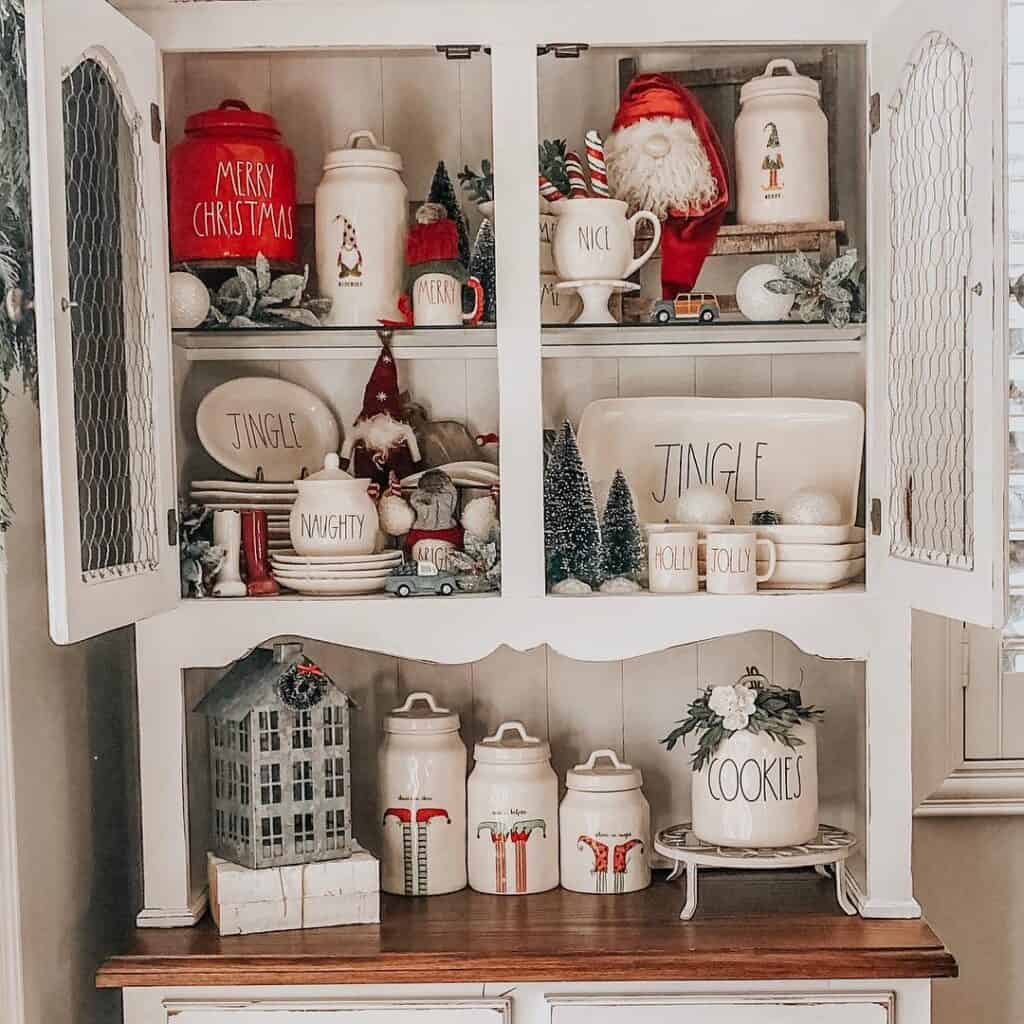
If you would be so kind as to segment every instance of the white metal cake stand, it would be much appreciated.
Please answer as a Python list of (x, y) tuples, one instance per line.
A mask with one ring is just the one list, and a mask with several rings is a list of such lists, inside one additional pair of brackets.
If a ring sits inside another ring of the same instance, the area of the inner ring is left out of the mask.
[(639, 291), (640, 285), (630, 281), (593, 279), (571, 281), (562, 281), (555, 286), (557, 291), (577, 291), (582, 301), (582, 310), (573, 322), (584, 324), (614, 324), (618, 323), (608, 307), (612, 293)]
[(777, 848), (751, 847), (728, 847), (706, 844), (694, 835), (690, 821), (658, 831), (653, 845), (659, 854), (675, 862), (669, 881), (686, 874), (686, 902), (680, 914), (681, 920), (691, 920), (698, 906), (698, 868), (754, 869), (773, 870), (813, 866), (819, 874), (827, 877), (830, 865), (834, 876), (837, 901), (846, 914), (855, 915), (857, 910), (848, 896), (845, 863), (858, 841), (852, 834), (833, 825), (821, 824), (817, 835), (808, 843)]

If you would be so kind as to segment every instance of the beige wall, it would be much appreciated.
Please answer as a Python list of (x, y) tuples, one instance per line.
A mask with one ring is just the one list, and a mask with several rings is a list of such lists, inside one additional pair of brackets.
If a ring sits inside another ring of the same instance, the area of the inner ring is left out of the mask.
[(130, 922), (138, 901), (138, 863), (137, 760), (134, 735), (134, 685), (131, 631), (122, 631), (75, 647), (59, 648), (49, 641), (43, 551), (38, 412), (28, 398), (16, 392), (7, 403), (11, 419), (11, 492), (16, 505), (16, 521), (5, 542), (9, 565), (9, 627), (18, 850), (20, 873), (26, 1024), (98, 1024), (119, 1020), (119, 995), (94, 992), (92, 976), (98, 960)]

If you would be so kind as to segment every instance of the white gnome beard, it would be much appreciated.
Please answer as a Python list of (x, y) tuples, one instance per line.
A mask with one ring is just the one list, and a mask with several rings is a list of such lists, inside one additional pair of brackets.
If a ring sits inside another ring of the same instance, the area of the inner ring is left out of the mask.
[[(613, 196), (627, 202), (630, 213), (646, 209), (664, 220), (672, 210), (694, 215), (708, 209), (718, 197), (719, 189), (707, 154), (690, 120), (659, 117), (639, 121), (613, 133), (605, 141), (605, 156), (609, 183)], [(665, 157), (651, 157), (642, 145), (655, 135), (664, 135), (671, 144)]]
[(389, 413), (380, 413), (360, 422), (351, 430), (348, 440), (353, 444), (361, 441), (368, 450), (375, 452), (388, 452), (404, 443), (414, 449), (415, 441), (412, 429), (409, 425), (395, 419)]

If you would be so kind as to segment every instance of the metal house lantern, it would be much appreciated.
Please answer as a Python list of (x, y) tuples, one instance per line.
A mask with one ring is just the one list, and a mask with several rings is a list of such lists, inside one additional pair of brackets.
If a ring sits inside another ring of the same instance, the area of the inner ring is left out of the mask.
[(352, 854), (349, 724), (350, 698), (317, 666), (303, 655), (301, 644), (276, 644), (272, 649), (261, 646), (233, 665), (196, 707), (209, 721), (211, 792), (211, 850), (218, 856), (248, 868), (259, 869), (346, 858)]

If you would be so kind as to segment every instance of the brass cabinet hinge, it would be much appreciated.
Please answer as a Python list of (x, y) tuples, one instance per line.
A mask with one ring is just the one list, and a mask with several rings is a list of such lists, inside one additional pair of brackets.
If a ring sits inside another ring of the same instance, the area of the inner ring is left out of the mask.
[(169, 546), (174, 547), (178, 546), (179, 527), (178, 523), (177, 510), (172, 508), (167, 511), (167, 533)]
[(436, 45), (437, 52), (444, 54), (447, 60), (470, 60), (474, 54), (479, 52), (484, 48), (479, 44), (454, 44), (450, 45)]
[(158, 144), (162, 141), (162, 119), (159, 106), (155, 103), (150, 103), (150, 120), (151, 136), (153, 141)]
[(876, 92), (870, 96), (869, 116), (870, 134), (873, 135), (879, 131), (881, 115), (880, 110), (880, 94)]
[(583, 52), (589, 49), (589, 44), (577, 43), (551, 43), (537, 46), (537, 52), (538, 56), (543, 56), (551, 52), (557, 58), (562, 58), (575, 59), (580, 57)]
[(880, 536), (882, 527), (882, 518), (881, 501), (877, 497), (871, 500), (870, 513), (871, 530), (873, 536)]
[(961, 688), (965, 690), (968, 688), (970, 679), (970, 636), (967, 622), (961, 622), (961, 629), (960, 647), (961, 659), (960, 669), (961, 681)]

